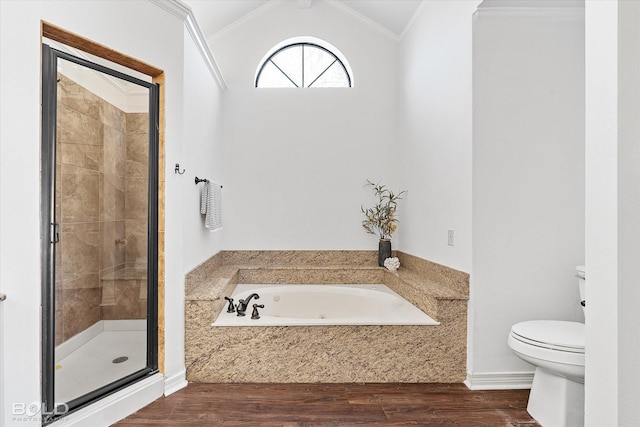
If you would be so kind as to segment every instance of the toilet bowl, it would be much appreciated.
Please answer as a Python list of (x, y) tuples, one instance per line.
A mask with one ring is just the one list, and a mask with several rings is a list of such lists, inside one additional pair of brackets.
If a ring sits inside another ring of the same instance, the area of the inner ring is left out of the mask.
[[(517, 356), (536, 366), (528, 403), (526, 411), (544, 427), (580, 427), (584, 425), (584, 383), (585, 361), (585, 325), (578, 322), (551, 320), (532, 320), (518, 323), (512, 326), (508, 339), (508, 345)], [(578, 273), (581, 301), (584, 302), (584, 267), (577, 267)]]

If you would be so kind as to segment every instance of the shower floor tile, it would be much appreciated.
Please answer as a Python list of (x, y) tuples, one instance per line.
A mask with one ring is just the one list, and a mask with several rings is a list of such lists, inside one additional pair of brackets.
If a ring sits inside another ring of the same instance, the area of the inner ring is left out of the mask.
[[(103, 331), (85, 344), (61, 360), (56, 364), (55, 377), (55, 401), (59, 403), (67, 402), (137, 371), (143, 369), (146, 365), (146, 331), (136, 330), (134, 331)], [(129, 358), (125, 361), (120, 363), (112, 363), (115, 359), (124, 356)]]

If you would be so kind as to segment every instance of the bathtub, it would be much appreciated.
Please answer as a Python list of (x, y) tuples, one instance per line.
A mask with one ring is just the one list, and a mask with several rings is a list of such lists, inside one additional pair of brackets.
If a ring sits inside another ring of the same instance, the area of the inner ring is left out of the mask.
[[(227, 313), (226, 305), (211, 326), (289, 326), (338, 325), (440, 325), (436, 321), (383, 284), (357, 285), (307, 285), (238, 284), (231, 296), (235, 303), (256, 292), (261, 298), (251, 300), (246, 312), (246, 316), (238, 316), (234, 313)], [(259, 309), (260, 319), (251, 319), (254, 304), (264, 304), (264, 308)]]

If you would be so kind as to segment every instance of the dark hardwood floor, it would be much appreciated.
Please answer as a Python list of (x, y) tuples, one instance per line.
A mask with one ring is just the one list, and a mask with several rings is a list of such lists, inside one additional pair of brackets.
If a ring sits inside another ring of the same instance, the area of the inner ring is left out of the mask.
[(462, 384), (193, 384), (167, 397), (163, 397), (115, 425), (121, 427), (144, 426), (274, 426), (291, 427), (324, 426), (439, 426), (540, 427), (525, 410), (529, 390), (470, 391)]

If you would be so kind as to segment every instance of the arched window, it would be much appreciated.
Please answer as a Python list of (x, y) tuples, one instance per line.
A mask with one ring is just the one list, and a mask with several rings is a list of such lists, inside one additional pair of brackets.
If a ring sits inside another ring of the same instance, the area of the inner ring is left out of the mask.
[(277, 45), (268, 52), (260, 63), (255, 77), (255, 87), (262, 88), (284, 88), (288, 87), (295, 88), (320, 87), (352, 87), (352, 76), (349, 65), (343, 55), (336, 48), (321, 40), (307, 37), (287, 40)]

